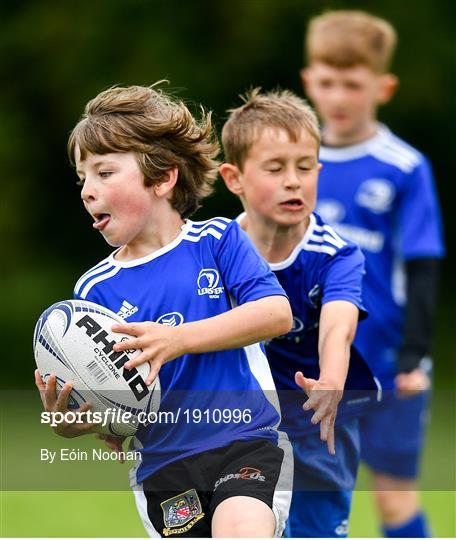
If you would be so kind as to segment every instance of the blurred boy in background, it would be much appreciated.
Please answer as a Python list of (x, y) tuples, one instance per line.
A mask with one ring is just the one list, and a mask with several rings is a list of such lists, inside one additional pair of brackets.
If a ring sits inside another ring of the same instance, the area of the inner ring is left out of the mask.
[(398, 85), (398, 79), (388, 71), (396, 43), (396, 34), (389, 22), (360, 11), (333, 11), (310, 20), (306, 41), (307, 67), (300, 71), (305, 91), (314, 104), (323, 123), (320, 159), (323, 165), (320, 179), (317, 210), (337, 231), (360, 245), (366, 258), (366, 274), (363, 287), (363, 298), (370, 315), (359, 329), (355, 342), (386, 390), (382, 404), (361, 422), (361, 456), (372, 471), (376, 501), (385, 537), (424, 537), (430, 534), (417, 492), (417, 479), (432, 365), (430, 360), (431, 330), (437, 292), (439, 261), (444, 255), (440, 213), (434, 182), (429, 162), (422, 154), (393, 134), (377, 120), (377, 108), (391, 99)]

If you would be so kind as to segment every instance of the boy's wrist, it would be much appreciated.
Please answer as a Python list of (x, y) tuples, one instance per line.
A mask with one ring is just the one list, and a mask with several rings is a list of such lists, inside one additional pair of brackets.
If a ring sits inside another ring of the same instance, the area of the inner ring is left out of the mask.
[(185, 323), (175, 327), (174, 330), (175, 331), (174, 342), (176, 346), (176, 353), (175, 358), (184, 355), (182, 354), (194, 353), (191, 337), (191, 332), (189, 332), (189, 323)]
[(331, 389), (337, 391), (343, 391), (345, 384), (345, 378), (340, 377), (328, 376), (324, 373), (320, 373), (320, 376), (318, 380), (319, 383), (326, 388)]

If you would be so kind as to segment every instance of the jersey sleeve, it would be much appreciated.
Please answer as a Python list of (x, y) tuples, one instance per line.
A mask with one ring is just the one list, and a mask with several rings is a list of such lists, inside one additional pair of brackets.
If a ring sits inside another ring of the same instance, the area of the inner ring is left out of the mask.
[(362, 300), (362, 281), (365, 273), (364, 266), (364, 257), (360, 249), (356, 244), (350, 243), (328, 258), (323, 270), (323, 289), (322, 304), (340, 300), (347, 301), (357, 306), (360, 312), (360, 319), (364, 319), (367, 315), (367, 311)]
[(407, 260), (419, 258), (440, 258), (445, 255), (440, 210), (434, 180), (429, 162), (424, 157), (419, 165), (407, 176), (401, 196), (398, 219), (399, 247), (402, 257)]
[(237, 305), (269, 296), (287, 296), (269, 266), (259, 254), (247, 235), (241, 229), (236, 221), (231, 221), (222, 238), (217, 244), (216, 258), (224, 283)]

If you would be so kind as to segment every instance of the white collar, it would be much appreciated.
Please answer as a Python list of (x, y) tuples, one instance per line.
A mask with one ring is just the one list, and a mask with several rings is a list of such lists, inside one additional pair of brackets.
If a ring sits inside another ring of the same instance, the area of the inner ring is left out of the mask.
[(391, 132), (386, 126), (379, 124), (376, 134), (367, 140), (357, 144), (343, 147), (330, 147), (321, 145), (319, 157), (322, 161), (334, 161), (334, 162), (351, 160), (360, 158), (374, 153), (378, 148), (384, 144), (385, 140), (389, 138)]

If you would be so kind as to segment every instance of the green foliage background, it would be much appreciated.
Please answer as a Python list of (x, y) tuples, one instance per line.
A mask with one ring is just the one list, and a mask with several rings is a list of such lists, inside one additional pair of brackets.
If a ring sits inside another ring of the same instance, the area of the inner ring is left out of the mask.
[[(66, 138), (90, 98), (113, 84), (149, 84), (166, 77), (177, 94), (197, 109), (199, 103), (214, 111), (216, 127), (223, 125), (226, 109), (239, 103), (238, 95), (253, 85), (269, 89), (279, 85), (301, 93), (298, 69), (303, 65), (303, 33), (309, 17), (329, 8), (362, 8), (390, 19), (399, 32), (399, 45), (394, 67), (402, 82), (395, 100), (379, 112), (381, 118), (396, 132), (432, 158), (442, 205), (450, 256), (445, 260), (441, 305), (455, 305), (451, 281), (456, 265), (451, 256), (456, 223), (451, 218), (455, 193), (456, 159), (454, 149), (456, 43), (452, 31), (452, 0), (424, 0), (420, 2), (327, 0), (134, 0), (28, 1), (2, 3), (0, 12), (0, 136), (1, 190), (0, 232), (3, 249), (1, 295), (5, 308), (0, 311), (0, 325), (14, 341), (14, 377), (2, 377), (1, 387), (30, 387), (32, 362), (30, 338), (35, 321), (42, 310), (56, 300), (70, 297), (77, 277), (109, 252), (109, 248), (91, 227), (80, 202), (76, 178), (66, 158)], [(209, 199), (196, 217), (203, 218), (218, 214), (234, 216), (240, 206), (219, 182), (216, 195)], [(451, 350), (443, 350), (438, 367), (453, 376)]]
[[(2, 243), (0, 326), (9, 346), (3, 360), (9, 367), (1, 371), (0, 388), (33, 388), (31, 338), (35, 322), (43, 309), (55, 301), (71, 297), (74, 282), (82, 273), (108, 253), (110, 249), (93, 229), (81, 205), (75, 176), (66, 158), (66, 138), (89, 99), (112, 84), (150, 84), (160, 79), (169, 79), (175, 92), (197, 110), (199, 103), (213, 110), (217, 129), (223, 124), (226, 109), (239, 103), (238, 95), (253, 85), (269, 89), (279, 85), (301, 93), (299, 69), (303, 64), (302, 40), (308, 18), (326, 9), (361, 8), (391, 20), (399, 32), (399, 45), (393, 71), (400, 76), (401, 86), (393, 102), (380, 111), (381, 120), (431, 158), (441, 199), (449, 254), (444, 265), (435, 337), (436, 389), (454, 393), (454, 322), (455, 293), (452, 282), (456, 267), (453, 251), (455, 232), (454, 212), (456, 165), (455, 136), (456, 49), (452, 0), (423, 0), (419, 2), (388, 0), (83, 0), (26, 0), (2, 3), (0, 7), (0, 175), (0, 232)], [(238, 202), (219, 184), (216, 195), (209, 199), (196, 217), (201, 219), (218, 214), (233, 216), (239, 211)], [(436, 438), (454, 437), (454, 424), (447, 433), (445, 422), (440, 422)], [(449, 399), (449, 420), (454, 421), (454, 400)], [(7, 529), (8, 535), (22, 534), (18, 530)], [(12, 501), (12, 495), (6, 493), (4, 501)], [(9, 508), (0, 502), (2, 512)], [(448, 412), (443, 406), (438, 415)], [(454, 521), (454, 514), (444, 517)], [(61, 528), (56, 534), (65, 536)], [(454, 439), (448, 444), (454, 449)]]

